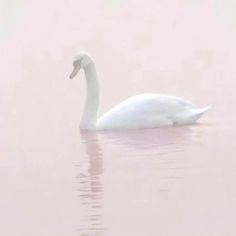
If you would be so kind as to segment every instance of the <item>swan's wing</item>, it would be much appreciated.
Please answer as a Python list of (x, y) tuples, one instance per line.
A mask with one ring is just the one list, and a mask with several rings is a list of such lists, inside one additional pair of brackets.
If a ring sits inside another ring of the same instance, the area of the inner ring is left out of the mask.
[(105, 115), (111, 114), (118, 115), (118, 113), (129, 117), (133, 114), (134, 115), (159, 115), (166, 116), (175, 114), (182, 111), (187, 108), (193, 107), (193, 104), (191, 102), (179, 97), (166, 95), (150, 94), (142, 94), (140, 95), (134, 96), (129, 98), (116, 106), (106, 113)]
[(99, 130), (100, 129), (128, 128), (132, 127), (151, 126), (153, 122), (157, 122), (157, 119), (159, 123), (167, 122), (165, 121), (178, 113), (182, 111), (187, 107), (191, 107), (192, 103), (181, 98), (172, 96), (165, 95), (147, 94), (143, 94), (141, 95), (133, 96), (122, 102), (103, 115), (98, 121), (97, 125)]

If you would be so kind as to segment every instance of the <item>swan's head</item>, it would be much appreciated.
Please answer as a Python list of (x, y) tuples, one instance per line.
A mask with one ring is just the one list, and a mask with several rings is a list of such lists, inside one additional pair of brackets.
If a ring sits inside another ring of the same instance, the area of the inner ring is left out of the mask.
[(81, 52), (77, 54), (74, 59), (73, 64), (73, 70), (70, 76), (71, 79), (74, 78), (81, 68), (84, 68), (88, 66), (92, 63), (92, 60), (90, 56), (85, 52)]

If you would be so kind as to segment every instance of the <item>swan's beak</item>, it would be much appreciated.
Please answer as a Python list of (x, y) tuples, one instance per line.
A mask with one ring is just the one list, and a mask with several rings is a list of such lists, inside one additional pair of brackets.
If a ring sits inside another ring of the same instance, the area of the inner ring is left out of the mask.
[(77, 66), (74, 66), (74, 68), (71, 74), (70, 75), (70, 79), (73, 79), (79, 71), (80, 70), (80, 66), (79, 65), (75, 65)]

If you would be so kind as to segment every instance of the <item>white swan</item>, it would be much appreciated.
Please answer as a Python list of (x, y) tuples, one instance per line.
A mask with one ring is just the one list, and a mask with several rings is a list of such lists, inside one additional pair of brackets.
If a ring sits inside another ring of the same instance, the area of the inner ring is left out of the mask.
[(210, 106), (199, 109), (195, 109), (192, 104), (192, 103), (181, 98), (173, 96), (153, 94), (144, 94), (133, 96), (122, 102), (116, 106), (99, 118), (97, 118), (97, 114), (99, 105), (99, 85), (98, 78), (94, 62), (88, 54), (84, 52), (80, 52), (76, 56), (73, 63), (74, 68), (70, 76), (71, 80), (76, 75), (82, 67), (84, 70), (87, 82), (87, 95), (83, 113), (80, 128), (84, 130), (102, 130), (125, 129), (133, 129), (150, 128), (167, 126), (192, 124), (200, 118), (205, 112), (209, 110)]

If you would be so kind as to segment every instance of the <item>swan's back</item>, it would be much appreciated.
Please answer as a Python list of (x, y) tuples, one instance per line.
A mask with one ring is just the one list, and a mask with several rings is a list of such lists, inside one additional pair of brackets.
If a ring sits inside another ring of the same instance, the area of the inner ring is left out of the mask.
[(187, 111), (192, 108), (192, 103), (183, 99), (178, 97), (165, 95), (147, 94), (143, 94), (141, 95), (133, 96), (122, 102), (103, 115), (97, 122), (97, 129), (117, 129), (150, 128), (171, 125), (173, 125), (174, 120), (175, 116)]

